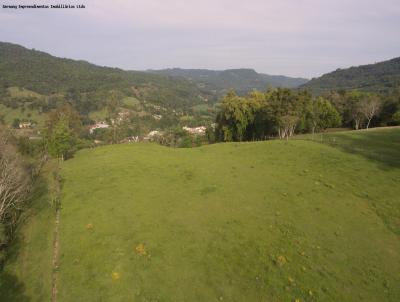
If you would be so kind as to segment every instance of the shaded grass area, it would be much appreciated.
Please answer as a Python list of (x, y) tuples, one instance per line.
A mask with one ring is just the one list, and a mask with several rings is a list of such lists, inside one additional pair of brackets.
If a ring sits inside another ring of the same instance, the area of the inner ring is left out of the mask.
[(172, 149), (150, 144), (110, 146), (81, 151), (63, 166), (63, 179), (60, 239), (59, 301), (295, 301), (398, 301), (400, 297), (400, 267), (399, 212), (398, 197), (400, 193), (398, 168), (382, 169), (381, 163), (357, 152), (351, 154), (343, 149), (308, 141), (294, 140), (253, 143), (218, 144), (192, 149)]
[[(394, 173), (388, 173), (387, 178), (383, 178), (375, 177), (373, 170), (368, 174), (361, 176), (361, 182), (367, 178), (375, 179), (375, 186), (383, 186), (383, 182), (393, 183), (393, 186), (399, 186), (400, 182), (400, 127), (389, 127), (385, 128), (374, 128), (367, 130), (351, 131), (347, 131), (332, 133), (321, 133), (314, 135), (303, 135), (295, 137), (297, 139), (304, 139), (322, 143), (339, 149), (347, 153), (353, 154), (364, 157), (374, 163), (381, 169), (388, 171), (393, 170)], [(368, 201), (370, 205), (382, 219), (391, 230), (400, 235), (400, 198), (394, 195), (390, 195), (390, 189), (387, 193), (383, 191), (369, 193), (368, 191), (354, 193)], [(382, 198), (386, 202), (380, 202)], [(364, 185), (368, 185), (367, 181)], [(355, 171), (358, 168), (354, 167)]]
[(372, 128), (368, 130), (350, 131), (334, 132), (320, 133), (313, 135), (311, 134), (295, 136), (296, 139), (305, 139), (325, 143), (349, 153), (361, 155), (367, 158), (380, 163), (382, 167), (387, 169), (396, 168), (400, 168), (400, 127), (388, 127), (386, 128)]
[(14, 239), (8, 251), (8, 256), (3, 269), (0, 273), (0, 301), (14, 302), (35, 301), (50, 301), (51, 293), (52, 251), (53, 230), (54, 218), (54, 210), (51, 205), (52, 195), (51, 191), (52, 185), (52, 172), (56, 168), (55, 163), (51, 162), (45, 167), (41, 178), (37, 180), (35, 186), (30, 207), (23, 215), (17, 231), (17, 235)]

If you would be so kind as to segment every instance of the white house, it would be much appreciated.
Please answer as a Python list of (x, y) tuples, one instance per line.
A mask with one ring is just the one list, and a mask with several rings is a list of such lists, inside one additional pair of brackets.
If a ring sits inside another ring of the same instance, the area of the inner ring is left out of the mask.
[(94, 125), (91, 125), (89, 129), (90, 134), (91, 134), (95, 131), (93, 130), (100, 129), (108, 128), (111, 126), (104, 121), (100, 121), (102, 122), (98, 122)]
[(206, 131), (206, 127), (205, 126), (201, 126), (192, 128), (190, 127), (184, 126), (183, 129), (184, 130), (190, 133), (190, 134), (197, 135), (204, 135)]
[(157, 137), (161, 136), (162, 134), (163, 136), (163, 132), (156, 130), (152, 130), (154, 131), (149, 132), (143, 139), (147, 141), (151, 141)]
[(23, 122), (19, 123), (19, 128), (22, 129), (28, 129), (32, 127), (32, 126), (31, 122)]

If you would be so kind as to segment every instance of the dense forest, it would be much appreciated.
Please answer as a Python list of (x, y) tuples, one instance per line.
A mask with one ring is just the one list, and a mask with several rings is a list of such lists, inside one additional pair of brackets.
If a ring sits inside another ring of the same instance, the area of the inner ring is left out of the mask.
[(84, 119), (84, 124), (91, 124), (99, 120), (110, 119), (112, 114), (109, 109), (127, 114), (136, 125), (136, 133), (141, 134), (155, 128), (164, 128), (181, 123), (192, 125), (202, 124), (213, 121), (214, 111), (213, 104), (209, 102), (209, 96), (188, 80), (149, 73), (136, 71), (125, 71), (121, 69), (97, 66), (84, 61), (78, 61), (55, 57), (43, 52), (28, 49), (18, 45), (7, 43), (0, 43), (0, 120), (17, 126), (22, 120), (43, 126), (47, 113), (69, 103)]
[(337, 90), (357, 90), (380, 93), (390, 93), (394, 90), (400, 88), (400, 58), (396, 58), (382, 62), (344, 69), (339, 69), (335, 71), (313, 79), (303, 85), (302, 88), (309, 89), (314, 93), (320, 94), (328, 91)]
[(211, 94), (216, 101), (231, 89), (233, 89), (240, 95), (244, 95), (255, 89), (258, 90), (263, 90), (267, 87), (278, 87), (295, 88), (307, 82), (309, 80), (302, 78), (295, 78), (291, 77), (258, 73), (252, 69), (240, 69), (218, 70), (196, 69), (188, 69), (172, 68), (174, 69), (149, 70), (149, 72), (176, 77), (184, 78), (194, 83), (203, 91), (208, 94)]
[[(0, 96), (3, 102), (7, 102), (7, 88), (18, 87), (35, 92), (36, 96), (30, 96), (29, 101), (32, 107), (37, 107), (45, 111), (57, 107), (57, 103), (70, 102), (83, 114), (103, 108), (107, 100), (113, 97), (121, 99), (125, 97), (135, 97), (141, 101), (176, 109), (184, 111), (194, 105), (205, 103), (197, 86), (186, 80), (174, 78), (142, 72), (132, 71), (124, 71), (120, 69), (97, 66), (84, 61), (77, 61), (54, 57), (46, 53), (34, 50), (30, 50), (20, 46), (8, 43), (0, 43)], [(13, 100), (8, 100), (10, 106), (17, 106), (16, 102), (20, 101), (15, 96)]]
[(202, 99), (199, 90), (195, 85), (184, 79), (178, 79), (137, 71), (125, 71), (121, 69), (97, 66), (84, 61), (77, 61), (69, 59), (58, 58), (43, 52), (32, 50), (11, 43), (0, 43), (0, 93), (4, 95), (7, 87), (21, 87), (49, 97), (49, 103), (60, 96), (67, 100), (76, 102), (78, 106), (87, 107), (82, 109), (88, 111), (98, 107), (108, 96), (111, 91), (122, 96), (131, 96), (156, 104), (178, 108), (201, 103)]

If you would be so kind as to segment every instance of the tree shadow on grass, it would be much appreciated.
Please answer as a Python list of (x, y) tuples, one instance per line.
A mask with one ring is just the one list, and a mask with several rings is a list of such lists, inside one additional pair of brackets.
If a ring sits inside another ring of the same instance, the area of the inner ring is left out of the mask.
[(28, 297), (24, 295), (25, 288), (22, 282), (19, 281), (18, 278), (8, 273), (3, 271), (4, 272), (0, 272), (0, 301), (15, 302), (26, 302), (31, 300)]
[(337, 133), (325, 133), (321, 135), (316, 135), (315, 140), (340, 149), (345, 152), (360, 155), (368, 159), (379, 163), (381, 168), (386, 169), (400, 168), (400, 128), (381, 129), (375, 128), (376, 129)]

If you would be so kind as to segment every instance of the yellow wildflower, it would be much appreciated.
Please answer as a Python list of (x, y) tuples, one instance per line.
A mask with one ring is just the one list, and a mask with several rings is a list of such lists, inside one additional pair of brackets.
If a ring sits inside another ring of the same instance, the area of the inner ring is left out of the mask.
[(141, 244), (137, 245), (135, 249), (137, 254), (142, 255), (146, 255), (146, 252), (144, 244), (140, 243)]
[(277, 257), (276, 263), (280, 266), (282, 266), (286, 264), (287, 262), (287, 260), (285, 256), (280, 255), (280, 256)]
[(120, 278), (120, 274), (117, 272), (112, 272), (111, 276), (113, 280), (118, 280)]

